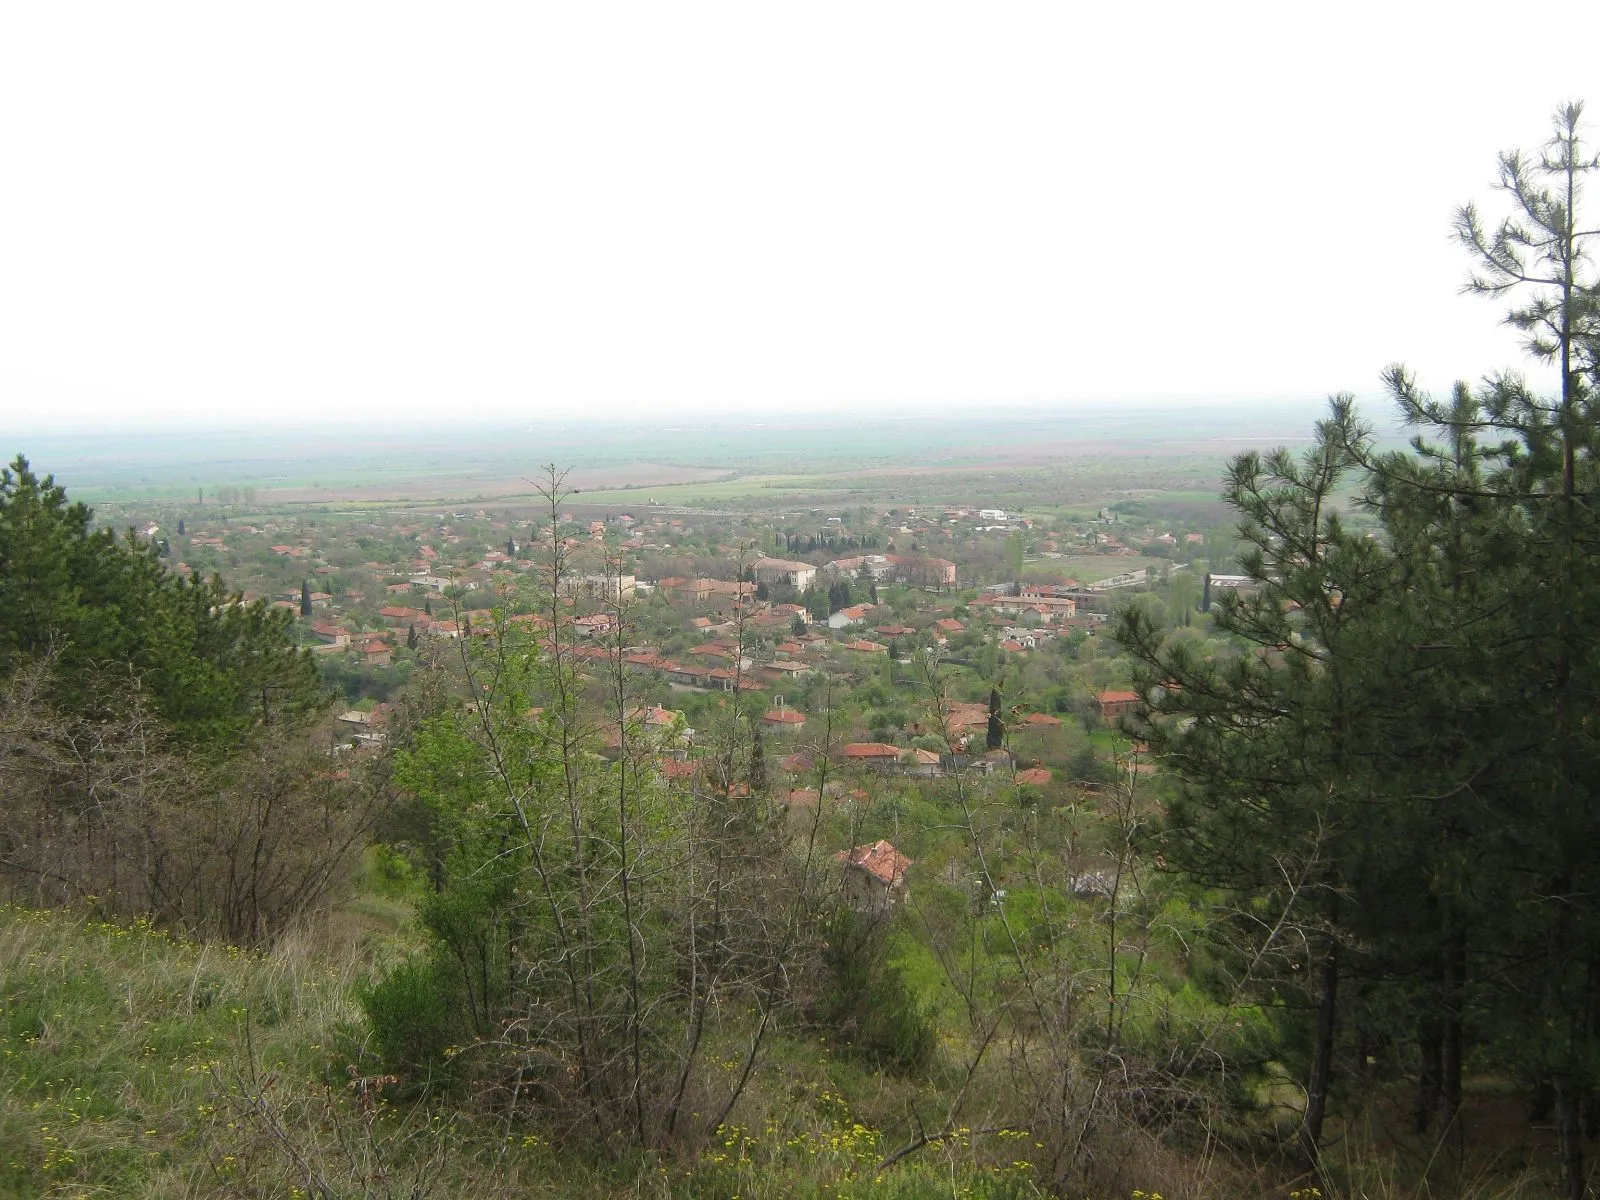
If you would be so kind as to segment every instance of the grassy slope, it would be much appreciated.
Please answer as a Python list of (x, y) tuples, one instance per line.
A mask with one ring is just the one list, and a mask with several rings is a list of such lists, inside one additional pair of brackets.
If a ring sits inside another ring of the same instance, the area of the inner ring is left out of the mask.
[[(394, 911), (339, 916), (316, 937), (289, 937), (268, 956), (179, 942), (147, 927), (110, 925), (67, 913), (0, 906), (0, 1200), (37, 1196), (218, 1197), (616, 1197), (684, 1198), (963, 1197), (1011, 1200), (1044, 1195), (1028, 1157), (1032, 1142), (954, 1137), (877, 1177), (873, 1166), (903, 1139), (911, 1109), (935, 1119), (939, 1106), (926, 1084), (884, 1076), (822, 1044), (776, 1041), (767, 1070), (720, 1138), (676, 1156), (598, 1160), (579, 1147), (554, 1148), (532, 1127), (450, 1111), (362, 1103), (349, 1064), (360, 1057), (357, 983), (394, 938), (371, 931), (392, 924)], [(1541, 1195), (1552, 1147), (1528, 1143), (1518, 1097), (1483, 1095), (1471, 1100), (1468, 1166), (1447, 1191), (1485, 1199)], [(1334, 1168), (1354, 1195), (1393, 1197), (1445, 1194), (1403, 1180), (1421, 1164), (1397, 1160), (1393, 1143), (1358, 1123), (1339, 1135)], [(1169, 1157), (1157, 1165), (1147, 1191), (1213, 1197), (1230, 1192), (1180, 1183), (1183, 1161)], [(1294, 1189), (1252, 1181), (1233, 1194), (1283, 1197)], [(902, 963), (914, 975), (931, 967), (912, 954)]]
[(752, 1093), (736, 1125), (702, 1148), (675, 1158), (596, 1161), (579, 1149), (558, 1150), (529, 1128), (437, 1110), (362, 1104), (349, 1063), (360, 1055), (356, 987), (372, 961), (345, 919), (316, 938), (290, 938), (267, 956), (180, 942), (145, 926), (114, 926), (67, 913), (0, 906), (0, 1200), (27, 1197), (437, 1196), (752, 1197), (918, 1197), (960, 1194), (999, 1200), (1042, 1195), (1013, 1144), (974, 1147), (958, 1137), (875, 1180), (872, 1167), (897, 1141), (878, 1127), (920, 1090), (835, 1058), (825, 1046), (777, 1045), (766, 1094)]
[(315, 963), (309, 946), (287, 946), (272, 958), (252, 958), (234, 950), (177, 943), (147, 928), (107, 925), (55, 913), (8, 908), (0, 911), (0, 1181), (0, 1197), (91, 1194), (104, 1188), (123, 1195), (186, 1195), (203, 1183), (204, 1165), (219, 1144), (215, 1138), (217, 1075), (239, 1058), (248, 1025), (261, 1067), (313, 1078), (333, 1030), (354, 1016), (349, 997), (353, 962), (326, 966)]

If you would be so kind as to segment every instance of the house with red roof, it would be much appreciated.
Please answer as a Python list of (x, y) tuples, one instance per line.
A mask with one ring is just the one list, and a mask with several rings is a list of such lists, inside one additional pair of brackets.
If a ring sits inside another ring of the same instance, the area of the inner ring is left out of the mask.
[(857, 605), (841, 609), (829, 616), (827, 623), (830, 629), (841, 629), (850, 626), (863, 623), (868, 619), (869, 605)]
[(913, 862), (887, 841), (881, 839), (873, 843), (838, 852), (835, 857), (844, 864), (846, 885), (853, 902), (859, 906), (877, 908), (898, 902), (907, 893), (906, 871)]
[(790, 708), (779, 708), (763, 713), (762, 722), (769, 727), (782, 732), (794, 732), (802, 728), (806, 720), (805, 714)]
[(889, 649), (886, 645), (863, 639), (857, 639), (843, 644), (844, 649), (867, 654), (887, 654)]
[(1133, 713), (1139, 705), (1141, 699), (1137, 692), (1125, 690), (1108, 690), (1096, 693), (1095, 704), (1101, 718), (1109, 722)]
[(900, 749), (892, 745), (881, 743), (848, 743), (841, 752), (846, 763), (866, 766), (878, 770), (891, 770), (898, 765), (901, 753)]

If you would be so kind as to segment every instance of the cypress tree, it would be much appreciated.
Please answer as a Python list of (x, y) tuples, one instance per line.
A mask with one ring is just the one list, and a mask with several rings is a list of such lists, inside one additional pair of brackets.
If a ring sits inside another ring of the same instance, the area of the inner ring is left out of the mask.
[(1004, 727), (1001, 714), (1001, 697), (997, 688), (991, 688), (989, 699), (989, 709), (986, 733), (986, 749), (992, 751), (1002, 748), (1004, 737)]

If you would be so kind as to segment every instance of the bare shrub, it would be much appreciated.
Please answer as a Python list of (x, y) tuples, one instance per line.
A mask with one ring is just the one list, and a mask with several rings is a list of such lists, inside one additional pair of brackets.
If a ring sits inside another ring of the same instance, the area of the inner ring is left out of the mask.
[(50, 698), (51, 662), (44, 659), (25, 663), (0, 685), (0, 882), (11, 897), (37, 904), (90, 904), (112, 916), (148, 916), (164, 926), (244, 944), (267, 942), (298, 915), (316, 907), (349, 872), (386, 800), (364, 763), (336, 764), (306, 725), (274, 725), (228, 754), (194, 749), (174, 741), (135, 673), (106, 671), (94, 681), (99, 702), (93, 715), (63, 710)]

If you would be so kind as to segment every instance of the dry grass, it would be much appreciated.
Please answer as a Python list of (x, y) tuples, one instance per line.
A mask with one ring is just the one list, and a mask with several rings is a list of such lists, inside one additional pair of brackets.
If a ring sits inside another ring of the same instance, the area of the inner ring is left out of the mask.
[[(356, 907), (285, 938), (268, 954), (181, 942), (147, 926), (110, 924), (63, 912), (0, 907), (0, 1200), (36, 1196), (173, 1198), (270, 1197), (635, 1197), (656, 1200), (963, 1197), (1004, 1200), (1044, 1196), (1030, 1136), (959, 1131), (879, 1174), (877, 1164), (904, 1140), (913, 1110), (936, 1111), (935, 1085), (887, 1078), (815, 1044), (789, 1041), (718, 1139), (673, 1156), (607, 1158), (591, 1146), (552, 1146), (537, 1129), (478, 1110), (389, 1104), (361, 1073), (361, 1025), (354, 995), (378, 956), (395, 953), (394, 911)], [(1426, 1185), (1402, 1169), (1382, 1138), (1353, 1129), (1340, 1141), (1330, 1196), (1401, 1200), (1459, 1196), (1480, 1200), (1528, 1200), (1543, 1193), (1538, 1177), (1492, 1164)], [(1128, 1130), (1129, 1151), (1108, 1196), (1160, 1195), (1169, 1200), (1312, 1196), (1309, 1183), (1282, 1183)]]

